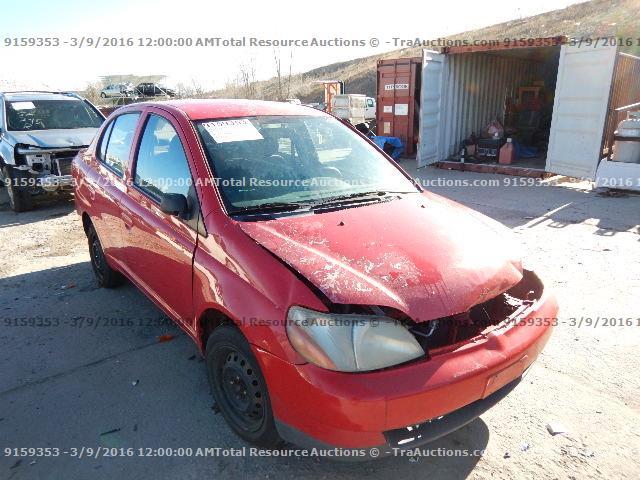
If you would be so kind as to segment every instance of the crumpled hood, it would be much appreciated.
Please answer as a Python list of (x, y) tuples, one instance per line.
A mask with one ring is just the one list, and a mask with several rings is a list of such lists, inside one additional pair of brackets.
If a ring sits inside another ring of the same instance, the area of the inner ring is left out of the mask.
[(335, 303), (387, 306), (400, 310), (416, 321), (425, 321), (460, 313), (503, 292), (521, 280), (522, 272), (519, 251), (506, 227), (472, 210), (433, 194), (426, 193), (406, 196), (398, 200), (314, 215), (294, 216), (259, 222), (238, 222), (243, 231), (305, 277)]
[(11, 131), (6, 133), (7, 140), (13, 145), (20, 144), (32, 145), (40, 147), (50, 147), (54, 148), (63, 147), (77, 147), (89, 145), (93, 139), (98, 129), (90, 127), (89, 128), (71, 129), (33, 130), (35, 131)]

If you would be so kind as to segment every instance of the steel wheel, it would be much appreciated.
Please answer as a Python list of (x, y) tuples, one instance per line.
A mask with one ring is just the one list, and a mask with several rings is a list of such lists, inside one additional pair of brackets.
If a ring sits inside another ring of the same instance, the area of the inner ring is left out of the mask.
[(254, 369), (242, 353), (232, 347), (220, 349), (217, 355), (221, 359), (218, 379), (221, 395), (221, 400), (228, 412), (233, 418), (234, 423), (244, 431), (255, 432), (261, 428), (264, 422), (264, 392)]
[(266, 382), (250, 346), (240, 331), (230, 324), (216, 327), (209, 337), (206, 348), (206, 361), (212, 393), (220, 411), (229, 425), (240, 437), (249, 442), (267, 448), (275, 448), (283, 443), (276, 428)]
[(98, 235), (93, 234), (89, 240), (90, 244), (90, 256), (96, 275), (101, 278), (104, 276), (104, 271), (105, 261), (104, 256), (101, 245), (97, 236)]
[(88, 244), (91, 263), (92, 268), (96, 276), (99, 286), (107, 288), (112, 288), (122, 284), (124, 279), (121, 274), (110, 267), (105, 257), (103, 249), (97, 234), (93, 226), (90, 226), (87, 231)]

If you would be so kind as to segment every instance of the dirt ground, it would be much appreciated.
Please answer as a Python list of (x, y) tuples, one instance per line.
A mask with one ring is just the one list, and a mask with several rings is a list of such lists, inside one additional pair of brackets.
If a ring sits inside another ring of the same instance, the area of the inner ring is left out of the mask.
[[(34, 211), (17, 215), (0, 206), (0, 479), (149, 478), (498, 478), (640, 478), (640, 391), (638, 346), (640, 341), (640, 195), (605, 196), (573, 186), (514, 186), (502, 176), (427, 169), (417, 172), (408, 164), (407, 169), (432, 185), (430, 189), (474, 208), (508, 225), (524, 247), (525, 258), (556, 293), (561, 306), (560, 323), (545, 350), (521, 384), (506, 399), (476, 421), (427, 447), (441, 454), (426, 458), (388, 458), (366, 463), (338, 463), (322, 458), (257, 458), (244, 455), (209, 458), (156, 456), (104, 458), (79, 458), (66, 455), (54, 458), (6, 457), (5, 447), (55, 447), (63, 449), (86, 447), (243, 447), (219, 415), (213, 415), (204, 368), (194, 345), (130, 284), (114, 290), (97, 289), (91, 270), (85, 238), (71, 200), (64, 200), (41, 205)], [(548, 422), (561, 422), (567, 432), (553, 436), (544, 428)], [(483, 455), (449, 456), (452, 449), (484, 450)], [(170, 342), (159, 342), (160, 336), (176, 335)], [(619, 319), (632, 319), (633, 325), (619, 325)], [(501, 185), (479, 185), (493, 180)], [(0, 204), (6, 198), (0, 189)]]

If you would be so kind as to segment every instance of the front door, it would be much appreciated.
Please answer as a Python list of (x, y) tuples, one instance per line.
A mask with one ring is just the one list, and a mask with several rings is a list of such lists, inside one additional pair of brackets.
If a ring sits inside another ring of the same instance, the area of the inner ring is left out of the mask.
[[(199, 208), (185, 147), (186, 143), (179, 128), (173, 125), (170, 117), (160, 111), (154, 111), (147, 114), (131, 170), (131, 180), (123, 197), (122, 209), (125, 224), (124, 241), (126, 248), (126, 262), (132, 277), (161, 307), (177, 320), (189, 325), (192, 319), (192, 264), (198, 236), (196, 230)], [(182, 219), (162, 212), (159, 207), (162, 195), (167, 193), (183, 194), (188, 200), (191, 218)]]

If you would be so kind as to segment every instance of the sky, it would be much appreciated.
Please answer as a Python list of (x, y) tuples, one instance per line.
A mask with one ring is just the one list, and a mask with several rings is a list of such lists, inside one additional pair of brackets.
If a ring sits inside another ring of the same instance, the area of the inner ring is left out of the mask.
[[(292, 0), (225, 1), (167, 0), (142, 1), (132, 0), (108, 0), (97, 2), (82, 0), (37, 0), (22, 2), (0, 0), (0, 87), (13, 84), (18, 88), (48, 88), (78, 90), (106, 75), (128, 74), (141, 75), (166, 75), (168, 84), (194, 84), (206, 89), (219, 88), (239, 74), (241, 64), (254, 66), (258, 80), (275, 76), (274, 48), (269, 46), (161, 47), (155, 45), (167, 37), (186, 38), (195, 43), (199, 38), (261, 40), (316, 39), (363, 40), (365, 46), (285, 47), (277, 49), (283, 72), (303, 72), (319, 66), (397, 49), (394, 39), (432, 39), (565, 7), (578, 0), (493, 0), (489, 2), (450, 0), (446, 2), (408, 2), (370, 0), (365, 3), (349, 1), (337, 2), (335, 12), (330, 9), (331, 2)], [(6, 46), (12, 42), (22, 42), (22, 37), (59, 38), (59, 47), (28, 47)], [(135, 46), (102, 46), (104, 41), (127, 42), (130, 37)], [(97, 48), (87, 47), (90, 42), (96, 43), (99, 36), (101, 45)], [(71, 46), (74, 41), (83, 44), (82, 48)], [(138, 47), (140, 41), (151, 46)]]

